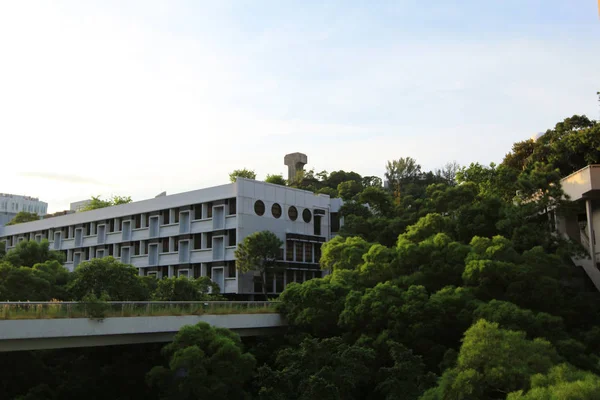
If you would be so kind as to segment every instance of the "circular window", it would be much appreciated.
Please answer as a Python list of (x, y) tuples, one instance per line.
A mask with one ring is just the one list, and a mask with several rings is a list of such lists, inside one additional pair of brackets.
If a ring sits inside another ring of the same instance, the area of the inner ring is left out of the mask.
[(277, 218), (277, 219), (281, 217), (282, 213), (282, 209), (280, 205), (278, 203), (274, 203), (272, 206), (271, 210), (273, 217)]
[(288, 210), (288, 216), (290, 220), (294, 221), (296, 220), (298, 216), (298, 212), (295, 206), (290, 206)]
[(305, 208), (302, 214), (302, 215), (304, 222), (308, 223), (311, 221), (312, 215), (310, 210)]
[(257, 215), (260, 216), (264, 215), (265, 211), (265, 205), (263, 201), (259, 200), (257, 200), (254, 205), (254, 210)]

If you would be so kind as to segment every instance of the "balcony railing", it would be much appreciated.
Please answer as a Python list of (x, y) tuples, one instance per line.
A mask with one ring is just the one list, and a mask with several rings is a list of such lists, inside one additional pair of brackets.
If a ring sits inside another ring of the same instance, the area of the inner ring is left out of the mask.
[(276, 306), (279, 302), (263, 301), (208, 301), (184, 302), (180, 301), (166, 302), (147, 301), (133, 302), (58, 302), (0, 302), (0, 320), (15, 319), (42, 319), (65, 318), (98, 318), (123, 317), (172, 316), (215, 314), (243, 314), (276, 313)]

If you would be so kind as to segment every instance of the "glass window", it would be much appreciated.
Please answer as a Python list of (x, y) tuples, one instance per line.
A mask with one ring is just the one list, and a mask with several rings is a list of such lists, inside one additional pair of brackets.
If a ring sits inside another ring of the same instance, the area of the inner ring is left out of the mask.
[(265, 211), (265, 205), (263, 201), (259, 200), (257, 200), (254, 205), (254, 210), (257, 215), (260, 216), (264, 215)]
[(286, 243), (286, 260), (289, 261), (294, 261), (294, 242), (290, 240), (287, 240)]
[(282, 214), (282, 210), (281, 206), (277, 203), (274, 203), (272, 206), (271, 211), (274, 218), (280, 218)]
[(304, 248), (304, 258), (306, 262), (312, 262), (313, 252), (313, 243), (305, 243)]
[(302, 214), (302, 215), (304, 222), (308, 223), (311, 221), (312, 215), (310, 210), (305, 208)]
[(229, 210), (228, 211), (228, 215), (232, 215), (236, 214), (237, 208), (236, 209), (237, 205), (236, 198), (230, 198), (228, 201), (228, 206)]
[(300, 262), (304, 262), (303, 242), (298, 242), (295, 242), (296, 252), (296, 257), (295, 261)]
[(290, 220), (294, 221), (296, 220), (298, 216), (298, 212), (296, 208), (297, 207), (291, 206), (288, 209), (288, 216)]

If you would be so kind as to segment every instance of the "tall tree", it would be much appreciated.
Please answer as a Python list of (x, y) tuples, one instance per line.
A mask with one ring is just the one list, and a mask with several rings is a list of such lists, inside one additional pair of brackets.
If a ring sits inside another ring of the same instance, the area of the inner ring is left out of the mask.
[(249, 170), (245, 168), (241, 169), (237, 169), (231, 172), (229, 175), (230, 182), (234, 183), (237, 179), (237, 177), (245, 178), (254, 180), (255, 178), (256, 180), (256, 174), (253, 170)]
[(14, 225), (27, 222), (36, 221), (40, 219), (40, 218), (39, 214), (22, 211), (18, 213), (17, 213), (13, 219), (6, 224), (7, 225)]
[(168, 366), (156, 366), (147, 374), (147, 382), (151, 387), (156, 389), (162, 394), (161, 399), (168, 400), (185, 400), (208, 399), (222, 400), (237, 399), (250, 399), (250, 395), (246, 389), (246, 385), (254, 375), (255, 359), (252, 355), (244, 351), (241, 341), (238, 335), (226, 329), (213, 327), (203, 321), (195, 325), (184, 326), (176, 335), (173, 342), (164, 347), (163, 353), (168, 359)]
[(260, 275), (262, 283), (262, 289), (266, 300), (267, 298), (267, 291), (266, 278), (267, 270), (276, 266), (276, 262), (279, 255), (280, 249), (283, 243), (275, 234), (269, 231), (256, 232), (244, 238), (243, 242), (238, 244), (235, 254), (237, 261), (237, 269), (243, 273), (251, 271), (257, 271)]

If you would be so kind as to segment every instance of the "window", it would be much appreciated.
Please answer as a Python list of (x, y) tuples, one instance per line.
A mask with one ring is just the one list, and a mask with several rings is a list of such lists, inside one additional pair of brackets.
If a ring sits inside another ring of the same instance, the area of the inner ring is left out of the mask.
[(305, 208), (302, 214), (303, 219), (305, 223), (309, 223), (311, 221), (312, 215), (310, 210)]
[(138, 241), (136, 241), (134, 245), (134, 255), (140, 255), (140, 242)]
[(295, 206), (290, 206), (288, 209), (288, 216), (291, 221), (296, 221), (296, 220), (298, 216), (298, 212)]
[(259, 200), (257, 200), (254, 205), (254, 210), (256, 214), (256, 215), (260, 216), (264, 215), (265, 211), (265, 205), (263, 201)]
[(194, 206), (194, 218), (195, 220), (199, 220), (202, 219), (202, 204), (197, 204), (195, 205)]
[(316, 236), (320, 236), (321, 234), (321, 216), (314, 215), (314, 235)]
[(156, 271), (151, 271), (147, 273), (147, 276), (156, 278), (157, 280), (158, 276), (158, 272)]
[(228, 272), (226, 273), (228, 273), (227, 277), (230, 278), (235, 278), (236, 276), (236, 268), (235, 261), (227, 261), (226, 263)]
[(87, 223), (89, 224), (86, 224), (86, 236), (90, 236), (91, 234), (91, 223)]
[(228, 215), (233, 215), (237, 213), (237, 208), (236, 210), (237, 203), (236, 198), (230, 198), (228, 201)]
[(282, 214), (282, 210), (281, 206), (277, 203), (275, 203), (272, 205), (271, 212), (274, 218), (280, 218)]
[(236, 246), (237, 242), (236, 234), (236, 230), (234, 229), (230, 229), (232, 230), (228, 230), (227, 234), (228, 238), (228, 246)]
[(206, 234), (206, 247), (208, 248), (212, 248), (212, 243), (213, 233), (211, 232), (207, 233)]
[(307, 262), (312, 262), (313, 252), (313, 244), (311, 243), (305, 243), (304, 248), (304, 260)]
[(275, 291), (278, 293), (282, 292), (284, 289), (284, 271), (280, 271), (282, 272), (275, 272)]
[(287, 270), (285, 271), (286, 275), (286, 284), (288, 285), (296, 280), (293, 279), (295, 278), (294, 273), (296, 271), (291, 270)]
[(286, 260), (289, 261), (293, 261), (294, 259), (294, 242), (290, 240), (287, 240), (286, 243)]
[(303, 249), (303, 244), (304, 243), (296, 241), (298, 242), (295, 242), (296, 252), (296, 257), (295, 261), (300, 262), (304, 262), (304, 259), (303, 254), (304, 256)]
[(181, 269), (177, 271), (177, 276), (180, 277), (184, 277), (188, 278), (190, 277), (190, 273), (189, 269)]
[(207, 204), (207, 218), (212, 218), (212, 212), (213, 204), (214, 203), (210, 202), (208, 203)]
[(321, 243), (317, 243), (316, 245), (315, 243), (315, 252), (314, 259), (315, 257), (315, 262), (320, 262), (321, 254), (321, 248), (322, 244)]
[(115, 225), (115, 221), (114, 219), (110, 219), (109, 222), (109, 231), (110, 233), (114, 232)]
[(174, 211), (174, 223), (179, 223), (179, 208), (175, 208)]
[(193, 237), (194, 242), (193, 249), (196, 250), (200, 249), (202, 248), (201, 244), (202, 240), (202, 234), (195, 234)]
[(162, 210), (163, 221), (163, 225), (166, 225), (170, 223), (170, 210), (166, 209), (168, 210)]
[(162, 252), (165, 253), (169, 252), (169, 238), (163, 238), (162, 241)]
[(331, 232), (339, 232), (340, 226), (340, 220), (339, 213), (335, 212), (330, 214)]
[(140, 214), (136, 215), (135, 214), (134, 221), (135, 221), (134, 224), (135, 229), (137, 229), (141, 228), (141, 221), (142, 219)]

